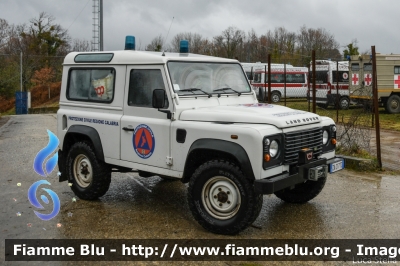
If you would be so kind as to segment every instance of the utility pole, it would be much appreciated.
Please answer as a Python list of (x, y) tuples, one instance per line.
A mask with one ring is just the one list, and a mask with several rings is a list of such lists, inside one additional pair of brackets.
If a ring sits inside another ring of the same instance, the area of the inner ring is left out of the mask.
[(103, 49), (103, 1), (101, 0), (93, 0), (93, 29), (92, 50), (95, 51), (102, 51)]
[(23, 76), (22, 72), (23, 68), (22, 63), (22, 58), (23, 54), (21, 49), (20, 54), (20, 90), (22, 93), (23, 87)]
[(99, 24), (100, 28), (100, 51), (104, 51), (104, 48), (103, 43), (104, 45), (103, 39), (104, 41), (103, 34), (103, 0), (100, 0), (100, 11), (99, 16), (100, 26)]

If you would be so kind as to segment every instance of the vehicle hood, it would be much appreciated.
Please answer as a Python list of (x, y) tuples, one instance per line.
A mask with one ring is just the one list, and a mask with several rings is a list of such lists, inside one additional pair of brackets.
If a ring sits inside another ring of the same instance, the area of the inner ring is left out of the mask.
[(319, 123), (322, 119), (316, 114), (304, 111), (297, 110), (282, 106), (269, 104), (257, 103), (255, 104), (241, 104), (237, 105), (221, 106), (198, 108), (189, 109), (182, 112), (179, 118), (180, 120), (189, 121), (220, 122), (218, 123), (243, 123), (266, 124), (273, 125), (279, 128), (284, 128), (308, 124)]

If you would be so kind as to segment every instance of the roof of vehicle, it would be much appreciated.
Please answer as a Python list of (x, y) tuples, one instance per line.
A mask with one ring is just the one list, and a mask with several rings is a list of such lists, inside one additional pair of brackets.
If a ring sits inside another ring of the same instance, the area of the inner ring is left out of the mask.
[[(169, 61), (185, 61), (208, 62), (220, 62), (237, 63), (237, 60), (203, 55), (188, 53), (180, 53), (158, 52), (143, 51), (129, 50), (121, 50), (119, 51), (88, 52), (72, 52), (67, 55), (64, 60), (64, 65), (91, 64), (157, 64), (163, 64)], [(75, 62), (75, 57), (78, 55), (95, 55), (98, 54), (113, 54), (111, 61), (107, 62), (88, 62), (90, 61), (82, 62)]]

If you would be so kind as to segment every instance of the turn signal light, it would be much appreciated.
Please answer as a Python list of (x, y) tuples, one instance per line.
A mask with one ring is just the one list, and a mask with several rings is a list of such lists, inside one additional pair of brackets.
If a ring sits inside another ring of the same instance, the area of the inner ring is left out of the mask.
[(334, 137), (333, 139), (332, 137), (331, 142), (333, 145), (336, 145), (337, 141)]
[(271, 158), (269, 154), (264, 154), (264, 161), (269, 162)]

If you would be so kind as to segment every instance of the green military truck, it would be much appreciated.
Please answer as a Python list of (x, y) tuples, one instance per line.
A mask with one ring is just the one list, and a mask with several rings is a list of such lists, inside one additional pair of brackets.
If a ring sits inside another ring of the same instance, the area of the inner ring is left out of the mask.
[[(384, 107), (387, 112), (392, 114), (396, 113), (400, 113), (400, 55), (396, 55), (376, 54), (377, 78), (378, 100), (380, 105)], [(355, 56), (350, 56), (349, 71), (350, 78), (349, 83), (350, 97), (352, 102), (364, 104), (369, 103), (373, 95), (372, 85), (373, 80), (372, 75), (372, 56), (368, 55), (359, 55)]]

